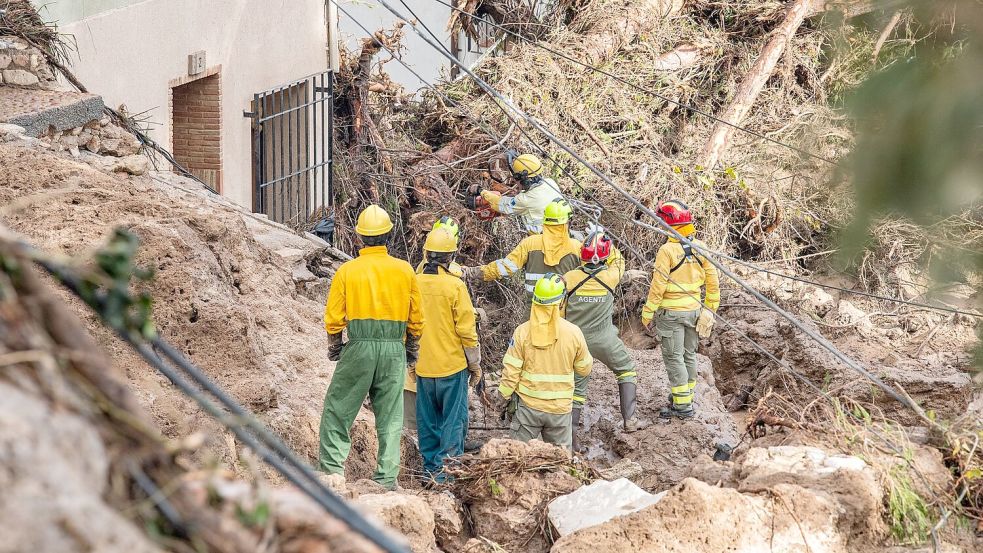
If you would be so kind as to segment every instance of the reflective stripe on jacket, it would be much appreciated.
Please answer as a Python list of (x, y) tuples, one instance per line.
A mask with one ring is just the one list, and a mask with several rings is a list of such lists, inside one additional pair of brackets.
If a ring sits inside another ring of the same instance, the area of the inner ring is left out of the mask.
[(465, 369), (467, 365), (464, 349), (478, 346), (475, 311), (465, 283), (459, 278), (438, 267), (438, 274), (418, 274), (418, 279), (422, 300), (422, 310), (427, 323), (426, 330), (421, 339), (419, 357), (416, 367), (416, 374), (421, 377), (432, 378), (446, 377)]
[(532, 345), (529, 321), (525, 322), (516, 329), (503, 360), (504, 367), (499, 388), (500, 393), (507, 398), (516, 392), (529, 408), (546, 413), (563, 414), (571, 412), (574, 389), (574, 375), (587, 376), (590, 372), (593, 361), (582, 333), (577, 326), (559, 318), (557, 340), (548, 348), (537, 348)]
[[(701, 309), (701, 289), (705, 286), (705, 296), (704, 301), (709, 308), (715, 311), (720, 305), (720, 293), (717, 269), (695, 250), (693, 256), (687, 257), (677, 269), (670, 274), (670, 270), (678, 264), (686, 256), (682, 246), (676, 239), (671, 238), (659, 250), (655, 261), (650, 289), (647, 299), (642, 311), (642, 321), (645, 325), (651, 320), (658, 309), (664, 309), (676, 311), (688, 311)], [(703, 242), (696, 240), (690, 240), (699, 246), (705, 247)]]
[(542, 232), (543, 216), (546, 206), (556, 198), (564, 196), (555, 181), (547, 177), (543, 177), (539, 183), (529, 190), (525, 190), (514, 196), (502, 196), (486, 191), (482, 193), (482, 197), (489, 202), (492, 209), (504, 215), (516, 215), (520, 221), (529, 234)]
[[(374, 246), (361, 249), (357, 258), (346, 262), (339, 268), (332, 279), (324, 314), (325, 329), (330, 334), (336, 334), (349, 327), (349, 340), (366, 339), (403, 339), (388, 325), (351, 324), (357, 321), (377, 321), (399, 323), (399, 328), (404, 328), (414, 336), (421, 336), (424, 322), (421, 306), (421, 296), (413, 269), (407, 262), (390, 256), (385, 246)], [(380, 331), (385, 335), (373, 336)]]
[(483, 280), (488, 281), (506, 277), (516, 273), (524, 267), (524, 281), (526, 292), (531, 295), (534, 289), (536, 281), (548, 272), (556, 273), (561, 275), (570, 270), (574, 269), (580, 265), (580, 253), (581, 243), (574, 238), (566, 236), (563, 246), (563, 253), (557, 265), (547, 265), (544, 250), (544, 237), (541, 233), (524, 238), (505, 258), (488, 263), (482, 267)]

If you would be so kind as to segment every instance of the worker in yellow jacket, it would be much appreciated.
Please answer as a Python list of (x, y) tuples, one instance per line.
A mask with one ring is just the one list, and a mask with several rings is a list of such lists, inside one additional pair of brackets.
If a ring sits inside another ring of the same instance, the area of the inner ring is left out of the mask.
[[(407, 262), (388, 256), (386, 245), (393, 225), (389, 216), (381, 207), (372, 204), (360, 213), (355, 230), (364, 246), (356, 258), (343, 264), (332, 278), (325, 310), (325, 328), (328, 334), (329, 360), (338, 361), (325, 397), (320, 428), (319, 468), (331, 475), (342, 475), (351, 444), (349, 430), (363, 401), (368, 394), (374, 414), (379, 444), (377, 466), (373, 479), (388, 488), (394, 488), (399, 471), (400, 439), (403, 414), (401, 394), (407, 366), (416, 363), (424, 322), (421, 306), (421, 296), (413, 269)], [(342, 332), (347, 329), (348, 342), (343, 341)]]
[(418, 275), (424, 317), (427, 322), (427, 329), (421, 341), (420, 357), (415, 368), (417, 425), (418, 437), (425, 473), (438, 483), (444, 480), (444, 460), (463, 454), (468, 422), (468, 388), (476, 385), (481, 377), (480, 363), (481, 359), (477, 333), (475, 311), (464, 281), (447, 270), (458, 248), (458, 241), (447, 229), (438, 227), (429, 233), (424, 246), (427, 254), (422, 273)]
[(509, 435), (514, 439), (525, 441), (541, 437), (545, 441), (571, 449), (572, 429), (571, 415), (575, 375), (585, 377), (590, 373), (593, 361), (583, 334), (577, 326), (563, 319), (562, 308), (566, 290), (562, 277), (551, 272), (536, 282), (530, 319), (515, 330), (503, 360), (504, 367), (499, 388), (500, 395), (509, 401), (509, 411), (512, 415)]
[[(647, 332), (659, 339), (671, 389), (671, 404), (660, 412), (661, 418), (691, 418), (695, 413), (693, 406), (694, 390), (697, 381), (696, 352), (700, 335), (709, 337), (713, 322), (713, 314), (721, 304), (718, 274), (714, 266), (676, 238), (670, 237), (657, 253), (649, 294), (642, 311), (641, 320)], [(702, 242), (694, 239), (695, 229), (689, 208), (678, 199), (660, 204), (657, 215), (684, 237), (702, 247)], [(701, 303), (701, 291), (705, 288), (705, 295)]]
[[(408, 371), (405, 379), (403, 395), (404, 421), (404, 428), (412, 433), (417, 432), (416, 403), (417, 392), (415, 375)], [(433, 224), (432, 231), (441, 228), (451, 234), (456, 243), (460, 241), (459, 225), (452, 217), (442, 216)], [(444, 265), (445, 270), (450, 274), (460, 278), (463, 277), (463, 269), (459, 264), (452, 260)], [(423, 259), (416, 269), (417, 276), (422, 274), (428, 257), (428, 250), (425, 243), (423, 250)]]
[(545, 175), (545, 169), (540, 159), (532, 154), (522, 154), (510, 160), (510, 169), (515, 179), (519, 181), (522, 191), (515, 196), (503, 196), (497, 192), (486, 190), (481, 192), (481, 196), (495, 212), (505, 215), (518, 217), (525, 230), (531, 234), (542, 232), (543, 214), (546, 207), (553, 199), (564, 196), (555, 181)]
[(474, 277), (478, 275), (486, 282), (516, 274), (520, 269), (524, 270), (525, 289), (530, 298), (538, 280), (548, 273), (562, 274), (579, 266), (581, 242), (570, 236), (569, 227), (571, 208), (568, 202), (562, 198), (556, 198), (546, 206), (543, 216), (542, 233), (529, 236), (522, 240), (506, 257), (478, 267), (464, 267), (465, 277)]

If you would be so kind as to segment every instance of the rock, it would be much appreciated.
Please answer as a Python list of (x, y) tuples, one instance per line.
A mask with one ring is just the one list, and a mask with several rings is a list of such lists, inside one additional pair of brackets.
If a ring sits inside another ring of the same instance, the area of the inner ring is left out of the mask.
[(828, 312), (836, 305), (836, 300), (831, 295), (821, 288), (814, 288), (806, 290), (803, 299), (802, 307), (807, 310), (815, 313), (821, 317), (825, 317)]
[(623, 478), (631, 480), (644, 472), (643, 468), (639, 463), (628, 458), (623, 458), (613, 466), (599, 471), (601, 478), (611, 481)]
[(19, 138), (23, 137), (25, 132), (26, 132), (25, 128), (18, 125), (6, 123), (0, 123), (0, 137), (4, 137)]
[(354, 501), (354, 505), (362, 511), (375, 517), (387, 526), (406, 537), (409, 541), (411, 550), (415, 553), (429, 553), (436, 550), (434, 513), (425, 500), (419, 497), (396, 492), (390, 492), (383, 494), (374, 494), (361, 497)]
[(557, 498), (550, 502), (548, 509), (549, 520), (560, 535), (564, 536), (585, 528), (606, 522), (615, 517), (625, 515), (645, 508), (658, 503), (666, 493), (650, 494), (628, 480), (622, 478), (611, 482), (602, 480), (580, 488), (572, 493)]
[(733, 489), (715, 487), (694, 479), (685, 479), (680, 485), (667, 492), (657, 504), (599, 525), (586, 528), (563, 537), (553, 545), (552, 553), (604, 553), (747, 551), (804, 551), (842, 553), (849, 551), (844, 536), (830, 529), (841, 515), (836, 504), (829, 499), (794, 485), (783, 485), (762, 496), (745, 494)]
[(9, 55), (4, 53), (0, 53), (0, 70), (8, 68), (12, 61), (12, 57)]
[(101, 136), (102, 144), (99, 153), (119, 157), (124, 157), (138, 153), (141, 146), (138, 140), (126, 130), (114, 125), (109, 125), (101, 128)]
[(354, 498), (360, 497), (365, 495), (378, 494), (383, 494), (389, 491), (382, 485), (368, 478), (361, 478), (347, 486), (349, 494)]
[(286, 261), (288, 265), (293, 265), (303, 260), (306, 253), (306, 250), (290, 247), (287, 247), (278, 249), (274, 252)]
[(99, 153), (101, 148), (101, 140), (98, 136), (92, 135), (84, 145), (85, 149), (93, 153)]
[(458, 551), (464, 548), (467, 538), (465, 526), (461, 512), (461, 507), (455, 497), (449, 492), (425, 492), (420, 495), (433, 510), (435, 518), (435, 535), (437, 546), (446, 551)]
[(142, 155), (130, 155), (119, 159), (113, 166), (113, 172), (120, 173), (125, 173), (137, 176), (143, 175), (147, 173), (150, 166), (149, 159)]
[(3, 80), (5, 84), (20, 86), (32, 86), (39, 83), (38, 77), (29, 71), (21, 69), (6, 69), (2, 71)]

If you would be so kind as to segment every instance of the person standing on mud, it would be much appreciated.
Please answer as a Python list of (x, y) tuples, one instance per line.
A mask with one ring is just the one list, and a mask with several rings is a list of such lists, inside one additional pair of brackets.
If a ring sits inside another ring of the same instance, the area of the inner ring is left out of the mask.
[[(343, 264), (332, 279), (325, 310), (325, 326), (329, 342), (328, 359), (338, 362), (325, 397), (320, 428), (319, 469), (344, 480), (344, 463), (351, 449), (350, 429), (365, 397), (369, 396), (376, 423), (379, 444), (377, 466), (372, 479), (389, 489), (395, 488), (400, 465), (400, 441), (403, 415), (402, 390), (407, 367), (416, 364), (424, 322), (421, 306), (421, 297), (414, 270), (407, 262), (390, 256), (386, 247), (393, 225), (389, 215), (379, 206), (372, 204), (360, 213), (355, 230), (364, 246), (357, 257)], [(349, 342), (343, 342), (342, 333), (347, 328)]]
[[(682, 244), (677, 238), (670, 237), (657, 253), (649, 294), (641, 315), (641, 321), (648, 334), (657, 338), (661, 342), (662, 355), (671, 387), (671, 404), (660, 411), (660, 417), (667, 420), (673, 417), (684, 419), (694, 417), (693, 398), (697, 379), (696, 352), (700, 336), (709, 336), (713, 322), (713, 314), (719, 306), (720, 300), (719, 280), (716, 268), (704, 258), (697, 256), (690, 246)], [(693, 239), (695, 229), (689, 208), (680, 200), (670, 200), (659, 205), (657, 215), (685, 238), (701, 246), (703, 242)], [(704, 303), (711, 311), (701, 308), (701, 289), (705, 289)]]
[[(625, 432), (634, 432), (644, 427), (637, 416), (635, 361), (631, 358), (613, 323), (614, 289), (619, 285), (625, 270), (624, 258), (602, 230), (594, 230), (585, 240), (581, 249), (581, 266), (562, 275), (568, 287), (565, 318), (579, 327), (584, 335), (591, 355), (614, 372), (619, 386), (620, 406)], [(582, 453), (577, 432), (582, 409), (586, 400), (589, 377), (576, 377), (572, 416), (573, 438), (573, 451)]]
[(586, 377), (590, 373), (593, 361), (583, 334), (577, 326), (562, 317), (562, 304), (566, 297), (566, 289), (562, 277), (549, 272), (537, 281), (534, 290), (530, 319), (516, 328), (503, 359), (504, 368), (498, 391), (508, 403), (507, 412), (511, 414), (510, 437), (524, 442), (537, 438), (570, 449), (572, 436), (571, 416), (575, 376)]
[(475, 311), (464, 281), (448, 269), (458, 248), (458, 239), (445, 228), (436, 227), (428, 234), (425, 244), (426, 257), (422, 271), (418, 276), (424, 317), (427, 322), (427, 330), (421, 340), (420, 357), (415, 368), (416, 409), (419, 446), (426, 475), (437, 482), (444, 482), (444, 459), (463, 454), (468, 422), (468, 389), (477, 385), (481, 378), (480, 357)]
[(562, 198), (556, 198), (546, 206), (542, 219), (542, 233), (526, 237), (505, 257), (481, 266), (464, 268), (464, 275), (469, 278), (474, 278), (480, 275), (485, 282), (507, 277), (518, 272), (522, 269), (524, 273), (526, 293), (531, 297), (537, 281), (547, 273), (562, 274), (577, 267), (580, 263), (579, 259), (581, 242), (570, 236), (569, 223), (572, 210), (568, 202)]

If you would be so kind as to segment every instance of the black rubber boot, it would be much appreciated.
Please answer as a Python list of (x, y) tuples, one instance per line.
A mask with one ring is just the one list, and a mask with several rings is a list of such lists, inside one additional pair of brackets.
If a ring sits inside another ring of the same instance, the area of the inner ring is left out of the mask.
[(695, 409), (690, 405), (683, 408), (679, 408), (672, 404), (671, 406), (662, 408), (659, 415), (664, 422), (668, 422), (673, 417), (681, 419), (689, 419), (695, 417)]
[(582, 412), (582, 407), (578, 406), (574, 406), (571, 413), (572, 419), (572, 452), (578, 454), (582, 454), (586, 452), (586, 448), (581, 445), (579, 438), (579, 431), (578, 429)]
[(465, 441), (464, 446), (464, 452), (469, 453), (474, 452), (480, 450), (483, 445), (488, 441), (486, 440), (470, 439)]
[(623, 417), (624, 425), (624, 431), (629, 433), (641, 430), (649, 425), (637, 417), (637, 387), (635, 382), (621, 382), (619, 386), (620, 410)]

